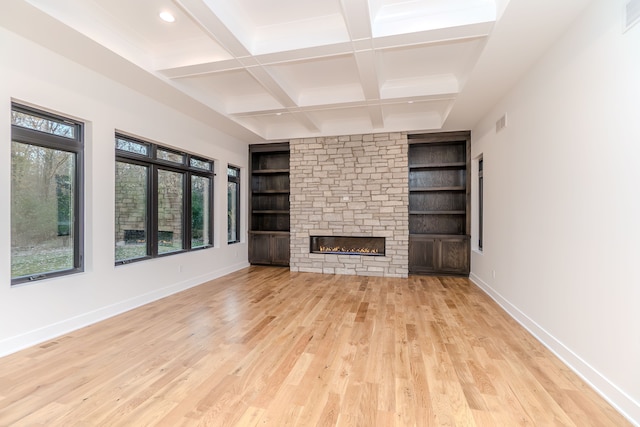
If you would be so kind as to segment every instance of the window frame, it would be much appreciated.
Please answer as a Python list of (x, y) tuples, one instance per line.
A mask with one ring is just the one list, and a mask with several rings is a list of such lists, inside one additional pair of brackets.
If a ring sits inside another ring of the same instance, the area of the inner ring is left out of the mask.
[[(127, 135), (121, 132), (116, 132), (114, 140), (121, 139), (149, 146), (147, 155), (119, 149), (115, 146), (115, 161), (133, 164), (148, 167), (147, 188), (147, 210), (146, 227), (147, 251), (146, 256), (121, 260), (115, 259), (116, 266), (193, 251), (207, 249), (214, 246), (214, 217), (214, 160), (182, 151), (149, 141)], [(159, 170), (182, 174), (182, 241), (181, 250), (159, 253), (158, 176)], [(192, 189), (191, 184), (193, 176), (200, 176), (210, 179), (209, 193), (207, 199), (209, 213), (208, 244), (192, 248), (192, 231), (191, 227), (192, 217)], [(183, 156), (182, 163), (173, 162), (158, 157), (158, 150), (164, 151)], [(204, 169), (191, 166), (191, 158), (207, 162), (211, 165), (209, 172)], [(114, 242), (114, 258), (115, 256), (115, 240)]]
[[(11, 142), (15, 142), (74, 154), (74, 181), (73, 196), (73, 267), (69, 269), (15, 277), (11, 276), (11, 286), (34, 282), (46, 279), (80, 273), (84, 272), (84, 123), (70, 118), (18, 103), (11, 102), (11, 112), (17, 112), (30, 115), (44, 119), (63, 123), (75, 127), (74, 139), (25, 127), (11, 123)], [(11, 208), (11, 215), (15, 214)], [(11, 204), (13, 199), (11, 195)]]
[(484, 210), (484, 193), (483, 170), (483, 157), (481, 156), (478, 160), (478, 250), (482, 252), (483, 250), (483, 238), (484, 232), (483, 228)]
[[(230, 244), (241, 243), (241, 222), (240, 224), (241, 216), (241, 205), (240, 207), (241, 199), (241, 168), (230, 164), (227, 164), (227, 184), (231, 183), (235, 183), (237, 187), (236, 196), (236, 206), (235, 218), (236, 230), (236, 240), (231, 240), (227, 239), (227, 243)], [(230, 227), (229, 218), (229, 213), (230, 207), (228, 197), (228, 191), (227, 194), (227, 236), (229, 236)], [(234, 170), (238, 173), (234, 176), (229, 175), (228, 170)]]

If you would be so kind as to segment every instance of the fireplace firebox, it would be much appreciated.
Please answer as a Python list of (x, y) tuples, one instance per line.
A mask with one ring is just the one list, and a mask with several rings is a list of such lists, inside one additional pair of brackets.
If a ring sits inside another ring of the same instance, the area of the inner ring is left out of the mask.
[(310, 252), (318, 254), (360, 255), (369, 256), (385, 256), (385, 237), (361, 237), (339, 236), (310, 236)]

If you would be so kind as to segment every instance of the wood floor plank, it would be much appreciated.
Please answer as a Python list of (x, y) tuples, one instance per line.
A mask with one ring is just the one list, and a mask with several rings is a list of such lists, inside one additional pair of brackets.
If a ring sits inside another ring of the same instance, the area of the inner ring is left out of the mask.
[(404, 279), (295, 273), (282, 268), (251, 267), (0, 359), (0, 426), (119, 426), (146, 425), (191, 426), (482, 426), (556, 425), (569, 426), (626, 426), (630, 424), (470, 281), (464, 278), (416, 276)]

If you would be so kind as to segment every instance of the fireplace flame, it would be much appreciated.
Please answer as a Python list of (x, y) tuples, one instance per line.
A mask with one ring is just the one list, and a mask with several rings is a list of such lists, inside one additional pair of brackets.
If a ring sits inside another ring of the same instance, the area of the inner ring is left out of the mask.
[(351, 248), (336, 246), (337, 247), (332, 247), (320, 245), (319, 249), (321, 253), (350, 253), (373, 254), (379, 254), (380, 252), (375, 248)]

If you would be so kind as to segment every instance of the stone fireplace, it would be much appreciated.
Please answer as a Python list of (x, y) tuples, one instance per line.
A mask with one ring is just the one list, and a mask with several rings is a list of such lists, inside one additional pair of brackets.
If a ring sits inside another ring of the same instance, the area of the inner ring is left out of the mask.
[[(382, 133), (361, 135), (299, 139), (290, 140), (290, 222), (291, 226), (290, 267), (292, 271), (395, 277), (408, 277), (408, 146), (406, 133)], [(312, 240), (317, 237), (352, 238), (356, 245), (350, 248), (338, 241), (324, 246), (330, 250), (312, 250)], [(379, 253), (369, 256), (356, 249), (364, 249), (361, 238), (383, 238), (382, 250), (376, 249)]]

